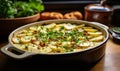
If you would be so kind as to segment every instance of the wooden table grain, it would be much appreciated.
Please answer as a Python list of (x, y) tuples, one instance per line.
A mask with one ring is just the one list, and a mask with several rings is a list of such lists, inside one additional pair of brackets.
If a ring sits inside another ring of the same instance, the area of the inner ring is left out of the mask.
[(93, 67), (92, 67), (90, 71), (120, 71), (120, 44), (117, 44), (113, 42), (112, 37), (110, 37), (109, 41), (107, 43), (106, 50), (104, 58), (100, 61)]
[[(86, 66), (85, 68), (87, 69), (83, 70), (79, 70), (82, 71), (120, 71), (120, 44), (118, 44), (114, 42), (113, 41), (111, 35), (110, 38), (107, 43), (105, 52), (105, 56), (98, 62), (96, 64), (89, 68)], [(4, 56), (4, 54), (0, 52), (0, 71), (19, 71), (28, 70), (23, 68), (25, 68), (28, 66), (25, 67), (23, 63), (18, 66), (17, 67), (18, 64), (14, 61), (16, 60), (8, 60), (8, 56), (7, 58), (5, 54)], [(0, 42), (0, 47), (6, 46), (5, 45), (9, 42), (6, 41), (2, 42)], [(37, 65), (37, 69), (41, 69), (41, 65)], [(51, 68), (51, 70), (56, 70), (53, 68), (55, 67)], [(59, 68), (61, 68), (60, 66)]]

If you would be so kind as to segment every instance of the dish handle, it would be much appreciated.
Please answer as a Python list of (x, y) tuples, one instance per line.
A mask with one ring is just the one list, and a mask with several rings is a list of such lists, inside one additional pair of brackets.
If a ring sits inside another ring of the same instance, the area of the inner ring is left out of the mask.
[(36, 54), (25, 51), (20, 50), (16, 48), (9, 43), (8, 44), (4, 46), (1, 48), (1, 52), (2, 52), (7, 55), (13, 58), (18, 59), (22, 59)]

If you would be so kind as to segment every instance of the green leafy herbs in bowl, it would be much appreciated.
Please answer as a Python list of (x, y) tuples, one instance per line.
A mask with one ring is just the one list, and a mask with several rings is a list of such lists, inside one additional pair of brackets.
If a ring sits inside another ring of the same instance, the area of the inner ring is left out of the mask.
[(22, 17), (31, 16), (42, 11), (44, 11), (44, 6), (41, 0), (35, 0), (21, 1), (13, 0), (15, 1), (7, 0), (1, 0), (0, 3), (0, 18), (17, 18)]
[(0, 36), (5, 37), (3, 38), (7, 38), (9, 36), (10, 32), (11, 32), (15, 29), (26, 24), (28, 24), (39, 20), (40, 16), (40, 12), (44, 11), (44, 6), (41, 0), (32, 0), (22, 1), (18, 0), (20, 1), (14, 0), (0, 0)]
[(120, 34), (120, 27), (113, 27), (112, 29), (115, 33)]

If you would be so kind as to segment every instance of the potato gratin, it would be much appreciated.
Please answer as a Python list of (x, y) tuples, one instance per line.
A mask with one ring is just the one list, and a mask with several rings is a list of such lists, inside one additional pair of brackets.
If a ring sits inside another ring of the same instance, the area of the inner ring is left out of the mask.
[(79, 26), (79, 24), (69, 23), (49, 23), (51, 24), (43, 25), (37, 25), (31, 26), (16, 33), (14, 33), (13, 37), (12, 35), (12, 39), (11, 39), (14, 46), (22, 50), (29, 51), (27, 52), (42, 53), (59, 53), (74, 52), (79, 51), (96, 46), (101, 43), (104, 39), (105, 37), (103, 33), (103, 32), (98, 29), (84, 24), (80, 24)]

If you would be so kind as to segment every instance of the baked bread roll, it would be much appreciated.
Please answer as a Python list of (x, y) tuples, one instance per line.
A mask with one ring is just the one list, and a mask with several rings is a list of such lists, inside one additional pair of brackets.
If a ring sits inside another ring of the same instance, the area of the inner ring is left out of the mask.
[(59, 12), (42, 12), (40, 16), (40, 20), (44, 20), (55, 19), (63, 19), (63, 14)]
[(63, 14), (59, 12), (51, 12), (50, 15), (51, 18), (56, 19), (63, 19)]
[(66, 13), (64, 14), (64, 18), (67, 19), (75, 19), (82, 20), (83, 17), (81, 12), (77, 11), (72, 11), (74, 12)]
[(46, 20), (50, 19), (50, 12), (42, 12), (40, 15), (40, 20)]

